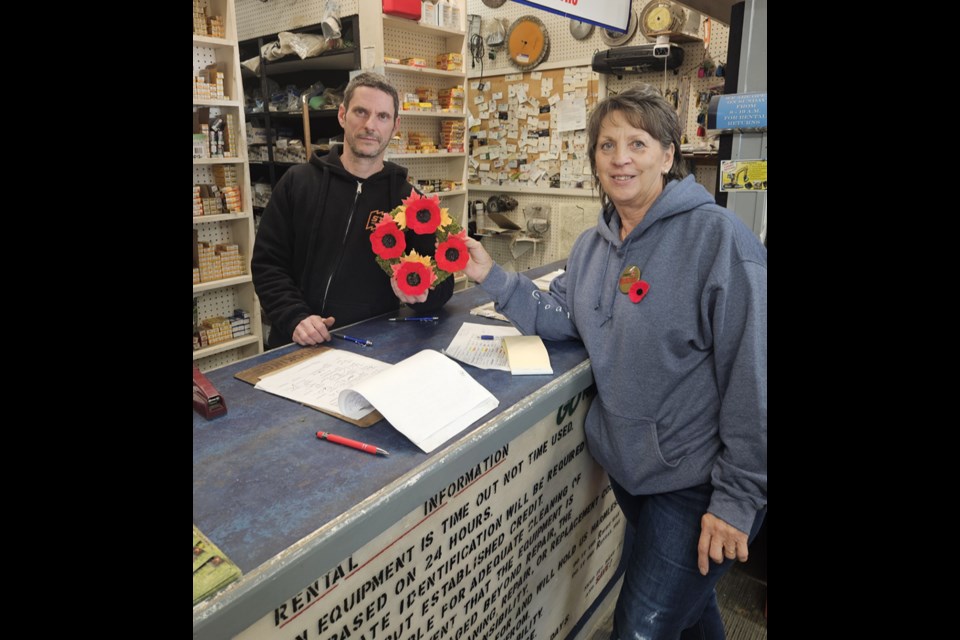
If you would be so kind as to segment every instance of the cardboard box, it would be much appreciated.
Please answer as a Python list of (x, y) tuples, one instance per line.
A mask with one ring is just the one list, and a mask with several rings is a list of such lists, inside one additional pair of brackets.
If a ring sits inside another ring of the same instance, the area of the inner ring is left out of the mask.
[(383, 13), (390, 15), (419, 21), (422, 13), (422, 8), (420, 0), (382, 0), (382, 7)]

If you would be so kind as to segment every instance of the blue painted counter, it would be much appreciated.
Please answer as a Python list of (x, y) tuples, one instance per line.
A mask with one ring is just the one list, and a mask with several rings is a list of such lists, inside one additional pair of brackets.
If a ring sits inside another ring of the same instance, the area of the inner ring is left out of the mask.
[[(225, 399), (228, 415), (209, 422), (194, 412), (193, 461), (194, 465), (193, 522), (241, 568), (243, 577), (225, 590), (194, 607), (194, 638), (228, 638), (240, 631), (417, 506), (494, 447), (517, 436), (564, 401), (593, 383), (586, 354), (581, 342), (545, 342), (555, 374), (523, 376), (461, 365), (499, 400), (498, 407), (428, 455), (383, 420), (365, 429), (260, 390), (233, 377), (236, 373), (300, 348), (293, 344), (207, 373), (208, 377)], [(423, 349), (443, 350), (451, 341), (463, 322), (504, 325), (496, 321), (470, 315), (468, 310), (491, 299), (479, 287), (456, 293), (440, 313), (437, 323), (389, 322), (386, 315), (353, 325), (348, 334), (371, 340), (375, 346), (364, 348), (339, 339), (328, 346), (351, 350), (393, 364)], [(317, 430), (326, 430), (386, 449), (391, 455), (385, 459), (316, 439)], [(527, 272), (534, 279), (563, 265), (558, 262)]]

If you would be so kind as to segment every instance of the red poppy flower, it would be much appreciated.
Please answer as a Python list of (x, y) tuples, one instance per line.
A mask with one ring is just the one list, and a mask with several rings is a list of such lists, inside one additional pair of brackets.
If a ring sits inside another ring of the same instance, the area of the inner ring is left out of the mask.
[(650, 286), (646, 281), (640, 280), (632, 284), (629, 293), (630, 300), (634, 303), (639, 303), (645, 296), (649, 290)]
[(408, 295), (415, 296), (422, 294), (433, 284), (437, 278), (432, 268), (432, 259), (428, 256), (421, 256), (413, 249), (409, 255), (403, 258), (400, 263), (391, 265), (399, 289)]
[(449, 235), (446, 241), (438, 245), (435, 256), (437, 266), (444, 271), (451, 273), (455, 273), (464, 269), (469, 259), (469, 254), (465, 242), (466, 231), (462, 231), (459, 233)]
[(386, 215), (382, 221), (378, 224), (373, 232), (370, 236), (370, 240), (374, 253), (382, 259), (387, 260), (398, 258), (402, 255), (406, 248), (405, 236), (393, 220), (390, 215)]
[(403, 201), (405, 206), (404, 215), (405, 225), (416, 233), (421, 235), (434, 234), (441, 223), (441, 210), (438, 197), (435, 193), (432, 197), (420, 196), (415, 193)]

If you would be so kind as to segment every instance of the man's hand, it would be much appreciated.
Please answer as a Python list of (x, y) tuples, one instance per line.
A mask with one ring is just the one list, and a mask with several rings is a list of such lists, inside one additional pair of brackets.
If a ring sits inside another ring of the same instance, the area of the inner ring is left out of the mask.
[(464, 269), (464, 271), (468, 277), (478, 283), (482, 283), (488, 274), (494, 263), (493, 259), (489, 255), (483, 247), (481, 243), (467, 235), (465, 242), (470, 255), (470, 259)]
[(335, 317), (331, 317), (323, 318), (318, 315), (310, 315), (298, 324), (293, 333), (292, 340), (298, 344), (304, 346), (311, 346), (332, 340), (329, 329), (335, 322)]
[(391, 286), (396, 297), (402, 302), (408, 304), (425, 302), (428, 296), (429, 290), (425, 291), (418, 296), (413, 296), (406, 294), (400, 290), (395, 279), (391, 277), (390, 280)]
[(721, 564), (724, 560), (736, 558), (741, 562), (746, 562), (748, 558), (748, 535), (709, 513), (705, 513), (701, 519), (701, 534), (698, 545), (698, 567), (701, 574), (707, 575), (709, 568), (709, 560), (713, 560), (716, 564)]

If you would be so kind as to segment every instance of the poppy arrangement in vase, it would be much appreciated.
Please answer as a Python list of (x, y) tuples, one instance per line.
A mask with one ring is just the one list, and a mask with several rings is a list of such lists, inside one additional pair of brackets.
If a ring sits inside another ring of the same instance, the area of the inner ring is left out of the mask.
[[(448, 215), (448, 209), (441, 207), (438, 195), (426, 196), (414, 192), (401, 204), (383, 217), (369, 237), (377, 262), (386, 273), (396, 281), (399, 289), (406, 294), (416, 296), (444, 281), (449, 276), (465, 267), (470, 257), (465, 242), (466, 232)], [(420, 256), (415, 249), (406, 253), (405, 229), (409, 229), (419, 235), (434, 235), (436, 243), (435, 261), (431, 256)]]

